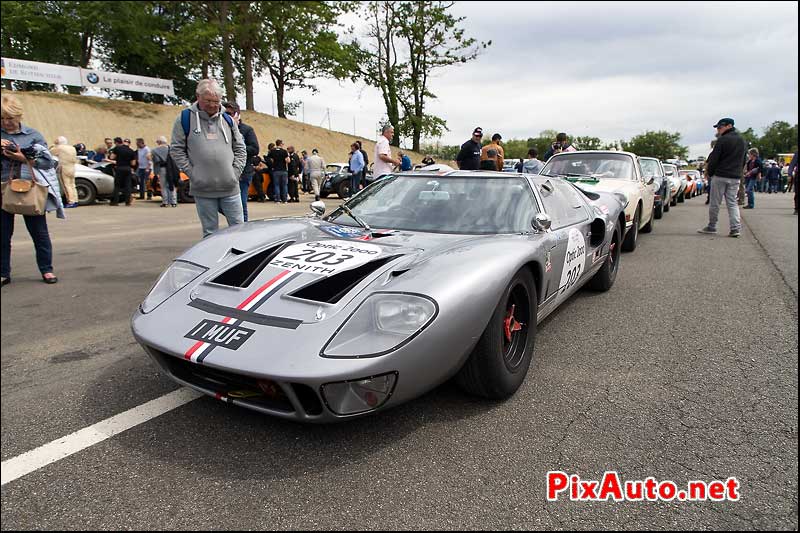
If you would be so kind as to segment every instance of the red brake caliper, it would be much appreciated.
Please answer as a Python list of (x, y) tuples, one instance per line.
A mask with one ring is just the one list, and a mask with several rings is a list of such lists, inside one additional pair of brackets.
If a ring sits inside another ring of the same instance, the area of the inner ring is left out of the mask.
[(514, 317), (515, 305), (512, 306), (505, 318), (504, 323), (504, 330), (506, 339), (510, 343), (512, 340), (512, 334), (515, 332), (521, 331), (524, 324), (517, 321)]
[(614, 259), (613, 257), (613, 253), (615, 249), (616, 243), (611, 242), (609, 249), (610, 260), (613, 264)]

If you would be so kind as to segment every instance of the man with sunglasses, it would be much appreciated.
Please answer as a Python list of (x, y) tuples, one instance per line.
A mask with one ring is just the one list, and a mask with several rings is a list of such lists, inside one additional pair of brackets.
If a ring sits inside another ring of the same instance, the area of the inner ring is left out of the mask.
[(716, 234), (720, 203), (724, 198), (727, 206), (730, 222), (730, 237), (739, 237), (741, 230), (741, 221), (739, 208), (737, 204), (737, 193), (742, 176), (747, 146), (745, 141), (734, 128), (734, 120), (730, 118), (722, 118), (714, 126), (717, 130), (718, 138), (713, 150), (709, 156), (706, 162), (710, 183), (709, 224), (698, 233)]
[(471, 139), (467, 141), (462, 145), (459, 153), (456, 158), (456, 162), (461, 170), (480, 170), (480, 165), (481, 153), (482, 149), (481, 142), (483, 134), (482, 130), (479, 126), (473, 132)]

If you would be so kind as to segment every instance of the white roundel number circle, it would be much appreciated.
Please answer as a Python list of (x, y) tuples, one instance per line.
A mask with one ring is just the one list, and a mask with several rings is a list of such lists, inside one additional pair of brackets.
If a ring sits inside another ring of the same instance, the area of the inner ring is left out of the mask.
[(586, 253), (586, 247), (584, 238), (582, 234), (578, 229), (572, 228), (570, 231), (566, 254), (560, 282), (560, 294), (564, 294), (574, 286), (581, 277), (585, 263)]
[(270, 266), (292, 271), (328, 276), (358, 267), (380, 256), (381, 248), (376, 245), (358, 242), (339, 240), (322, 240), (293, 245), (284, 250), (270, 262)]

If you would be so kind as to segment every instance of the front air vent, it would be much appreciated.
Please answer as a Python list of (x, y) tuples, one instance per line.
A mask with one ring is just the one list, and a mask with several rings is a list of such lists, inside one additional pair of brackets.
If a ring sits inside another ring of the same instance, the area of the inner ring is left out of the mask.
[(386, 264), (400, 256), (396, 255), (379, 259), (365, 264), (355, 269), (344, 271), (306, 286), (295, 292), (291, 296), (311, 301), (335, 304), (345, 295), (368, 276)]
[(273, 246), (256, 253), (244, 260), (236, 264), (222, 273), (212, 280), (212, 283), (234, 287), (248, 287), (272, 259), (286, 246), (293, 243), (288, 242)]

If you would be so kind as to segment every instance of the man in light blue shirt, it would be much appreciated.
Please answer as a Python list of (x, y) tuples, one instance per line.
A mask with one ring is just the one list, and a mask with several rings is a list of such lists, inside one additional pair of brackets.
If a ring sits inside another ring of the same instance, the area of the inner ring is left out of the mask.
[[(150, 148), (145, 143), (143, 138), (136, 138), (137, 150), (137, 169), (136, 171), (139, 183), (139, 199), (144, 199), (147, 186), (148, 179), (150, 175), (152, 167), (152, 157)], [(147, 198), (152, 199), (152, 191), (147, 191)]]
[(364, 168), (364, 160), (357, 143), (353, 143), (351, 146), (351, 154), (349, 163), (350, 179), (350, 196), (352, 196), (359, 191), (361, 173)]
[(522, 174), (539, 174), (544, 166), (543, 162), (537, 159), (538, 153), (537, 149), (535, 147), (528, 149), (528, 155), (529, 159), (523, 163)]

